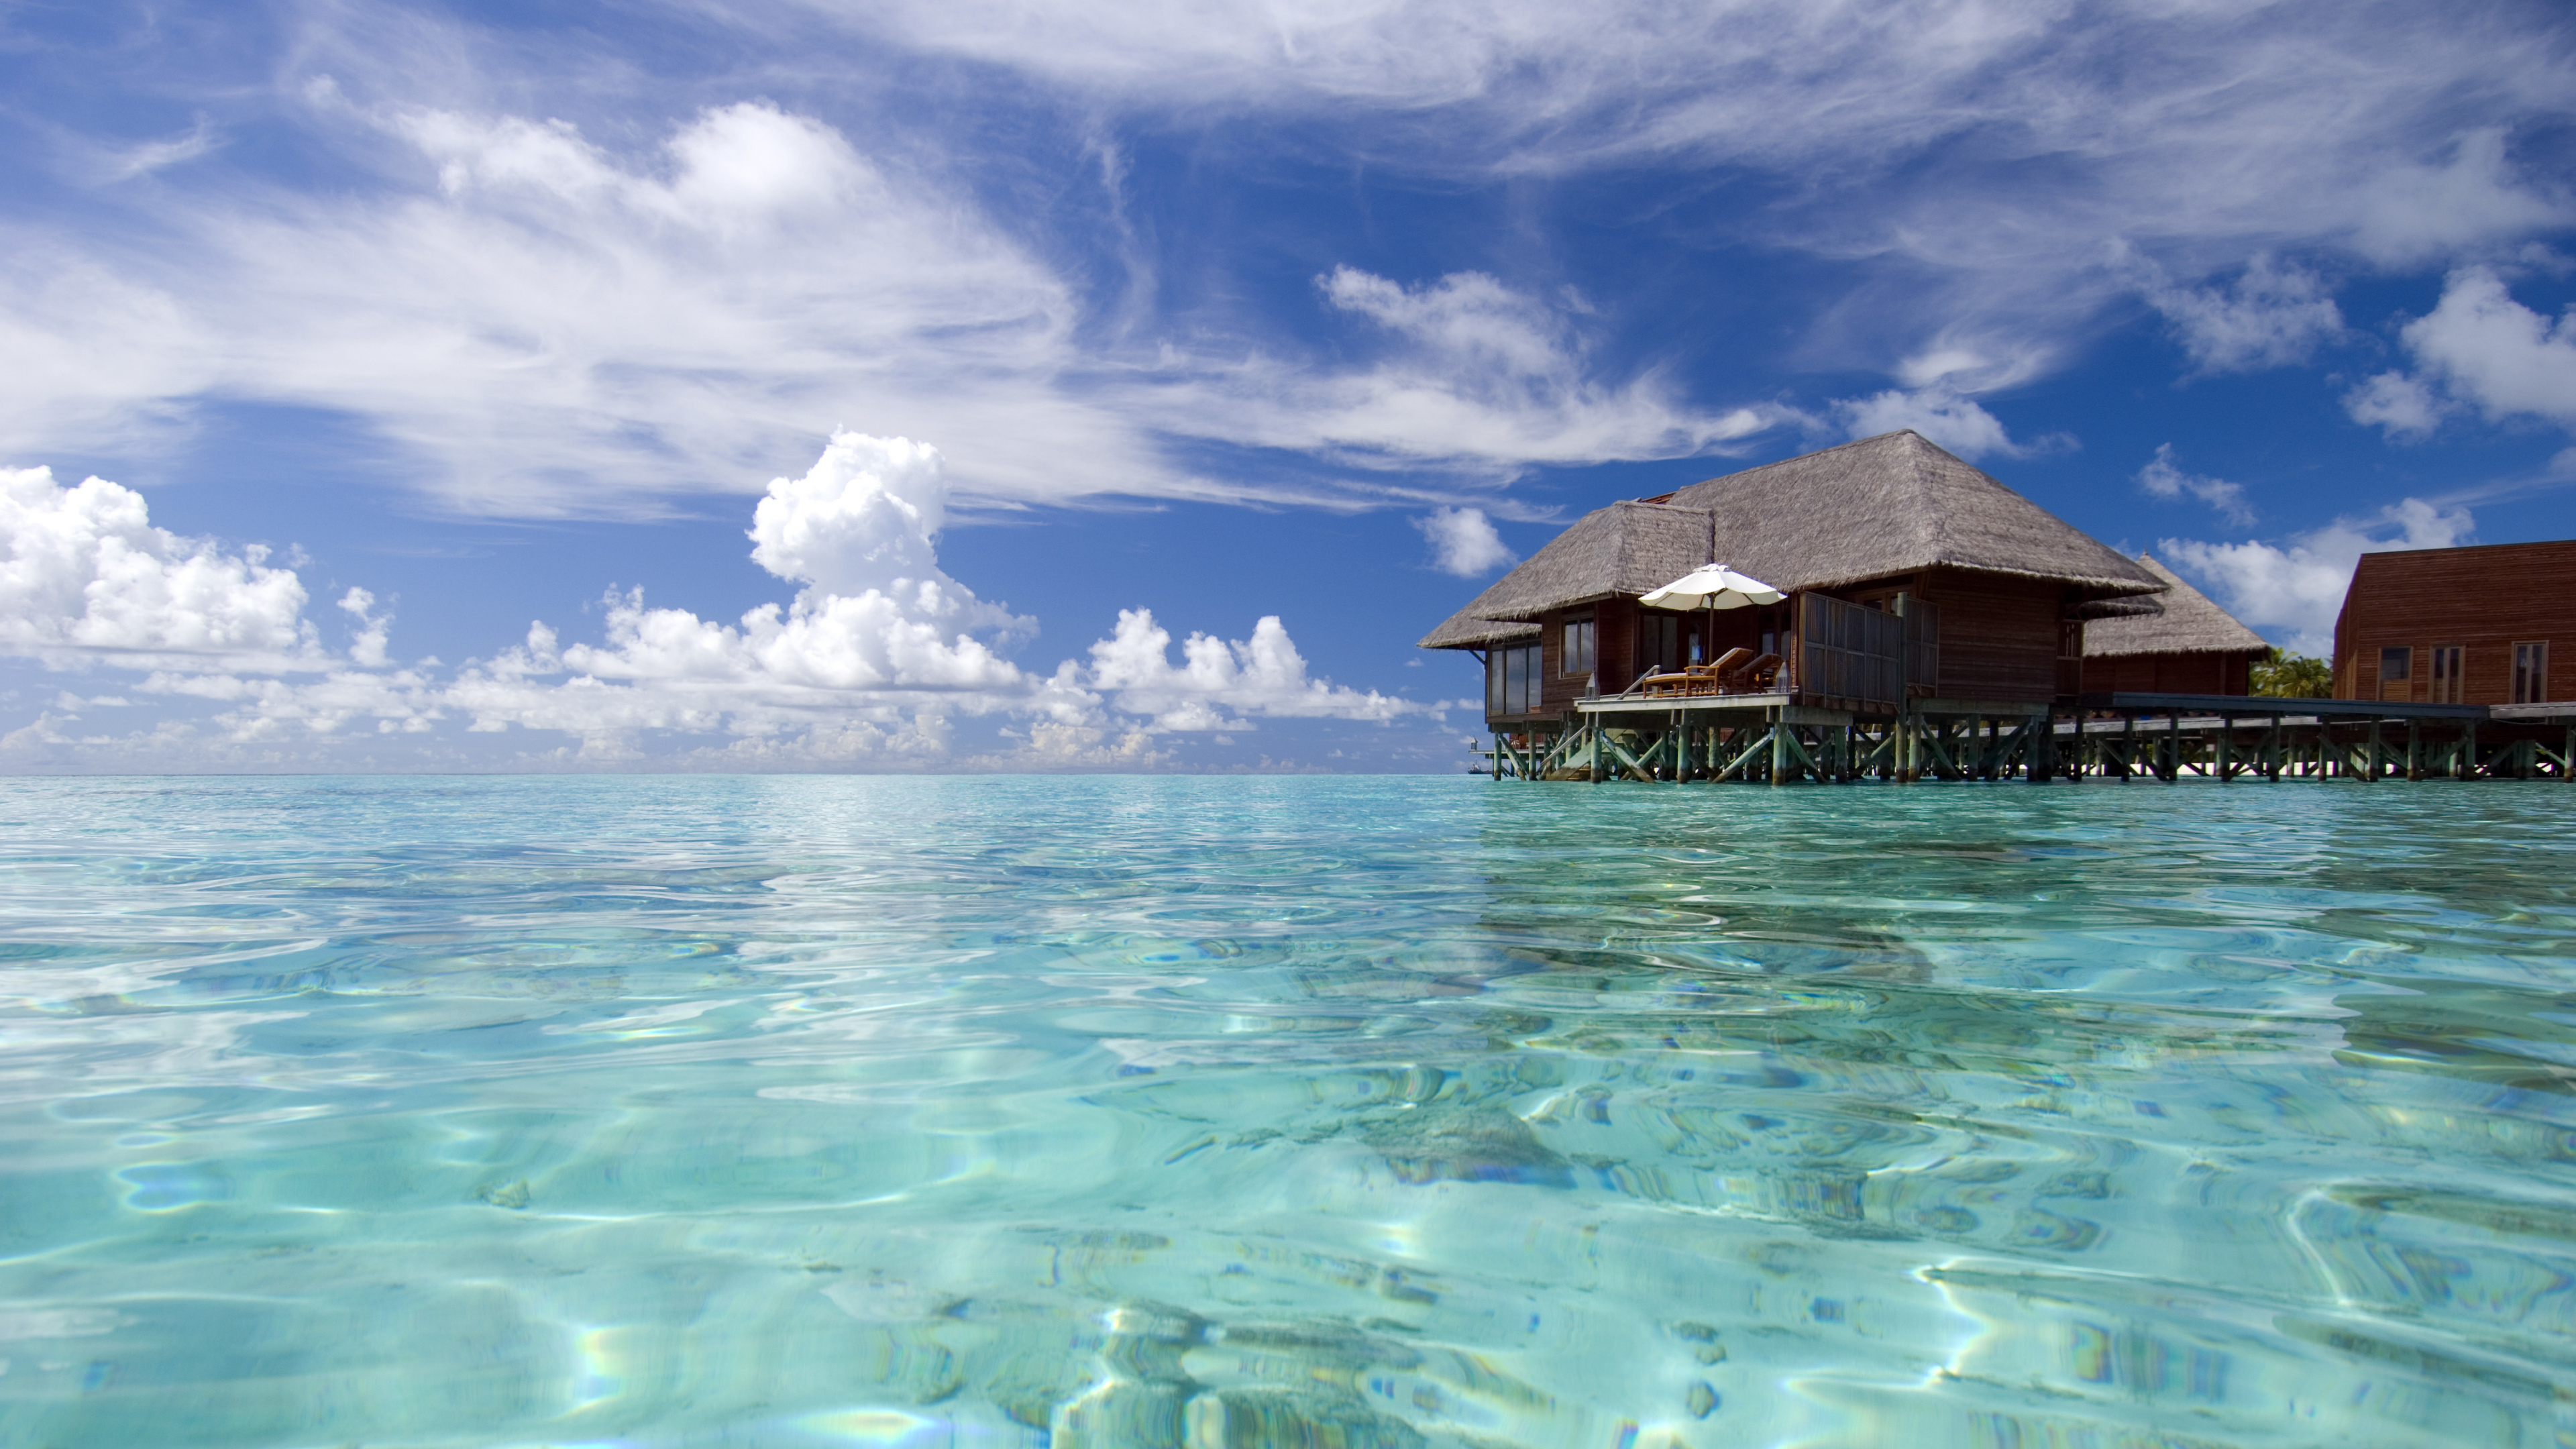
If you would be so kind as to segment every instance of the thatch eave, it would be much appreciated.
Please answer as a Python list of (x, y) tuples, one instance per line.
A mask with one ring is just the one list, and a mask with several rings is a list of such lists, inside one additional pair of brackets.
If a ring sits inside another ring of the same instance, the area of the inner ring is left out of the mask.
[(2087, 658), (2111, 658), (2165, 654), (2258, 654), (2268, 648), (2267, 642), (2158, 561), (2143, 555), (2138, 562), (2148, 571), (2168, 581), (2157, 613), (2100, 619), (2086, 624), (2084, 653)]
[(1418, 648), (1448, 650), (1480, 650), (1537, 638), (1541, 627), (1534, 623), (1473, 618), (1455, 615), (1417, 642)]

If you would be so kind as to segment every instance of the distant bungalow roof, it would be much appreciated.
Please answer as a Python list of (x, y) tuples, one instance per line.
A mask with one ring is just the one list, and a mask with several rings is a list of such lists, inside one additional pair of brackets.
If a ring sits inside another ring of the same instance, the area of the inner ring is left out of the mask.
[(1425, 648), (1477, 647), (1483, 629), (1596, 599), (1643, 594), (1708, 562), (1722, 562), (1784, 590), (1829, 588), (1944, 566), (2072, 583), (2096, 595), (2098, 612), (2132, 612), (2167, 582), (1908, 429), (1693, 484), (1652, 502), (1620, 502), (1588, 514), (1419, 642)]
[(2143, 555), (2137, 562), (2167, 583), (2167, 591), (2159, 597), (2161, 613), (2095, 620), (2085, 628), (2084, 651), (2086, 657), (2111, 657), (2169, 653), (2260, 652), (2268, 647), (2264, 640), (2160, 562)]

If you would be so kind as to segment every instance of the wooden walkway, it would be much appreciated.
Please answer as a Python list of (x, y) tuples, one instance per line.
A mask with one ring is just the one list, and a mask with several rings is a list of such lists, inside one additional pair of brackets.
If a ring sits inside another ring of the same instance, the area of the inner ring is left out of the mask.
[(2083, 696), (2073, 707), (1941, 698), (1916, 699), (1899, 715), (1800, 706), (1785, 694), (1669, 697), (1618, 696), (1582, 701), (1555, 729), (1494, 736), (1494, 748), (1477, 752), (1496, 779), (1690, 782), (1845, 783), (1863, 780), (2158, 781), (2516, 779), (2576, 780), (2576, 702), (2518, 706), (2436, 705), (2240, 696), (2117, 694)]

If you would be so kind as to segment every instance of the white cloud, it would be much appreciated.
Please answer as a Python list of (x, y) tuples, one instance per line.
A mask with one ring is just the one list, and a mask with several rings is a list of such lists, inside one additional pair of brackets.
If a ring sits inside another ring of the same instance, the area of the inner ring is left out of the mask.
[(1444, 507), (1411, 521), (1432, 545), (1435, 568), (1458, 577), (1476, 577), (1518, 561), (1515, 553), (1506, 546), (1490, 519), (1481, 509), (1466, 507)]
[(389, 614), (379, 617), (374, 612), (376, 600), (371, 592), (361, 587), (351, 586), (337, 605), (353, 617), (359, 626), (350, 646), (351, 660), (365, 668), (381, 668), (386, 666), (391, 618)]
[[(569, 642), (540, 620), (521, 642), (445, 677), (388, 661), (389, 616), (369, 589), (348, 587), (336, 603), (354, 624), (346, 658), (323, 651), (296, 572), (151, 527), (142, 498), (102, 479), (64, 490), (42, 469), (0, 472), (0, 652), (142, 670), (140, 697), (212, 706), (203, 722), (167, 719), (113, 736), (70, 733), (83, 708), (127, 703), (60, 692), (52, 710), (0, 743), (0, 756), (288, 767), (413, 739), (425, 748), (461, 718), (467, 735), (523, 730), (575, 736), (579, 744), (521, 761), (581, 768), (649, 761), (724, 768), (900, 768), (942, 764), (981, 768), (1149, 768), (1172, 760), (1150, 737), (1176, 730), (1246, 729), (1263, 716), (1382, 722), (1443, 708), (1315, 679), (1278, 617), (1261, 618), (1248, 642), (1191, 634), (1173, 664), (1170, 635), (1145, 610), (1122, 611), (1114, 635), (1044, 675), (1021, 668), (1005, 655), (1035, 624), (981, 598), (938, 568), (935, 537), (950, 504), (942, 454), (925, 444), (839, 432), (803, 476), (774, 479), (748, 533), (757, 562), (801, 589), (787, 605), (763, 604), (729, 623), (646, 604), (640, 587), (606, 597), (604, 639)], [(992, 750), (957, 743), (956, 720), (1007, 719)], [(330, 739), (341, 755), (309, 754)]]
[(2506, 133), (2503, 127), (2480, 127), (2456, 136), (2451, 159), (2443, 165), (2403, 164), (2388, 167), (2362, 185), (2352, 202), (2354, 245), (2368, 258), (2395, 265), (2439, 258), (2497, 240), (2562, 227), (2570, 220), (2566, 196), (2546, 196), (2518, 174), (2506, 155)]
[(2306, 360), (2318, 345), (2342, 334), (2343, 318), (2320, 277), (2308, 270), (2278, 264), (2269, 256), (2258, 252), (2230, 288), (2174, 286), (2156, 274), (2145, 288), (2146, 299), (2173, 325), (2197, 368), (2204, 373), (2227, 373), (2285, 366)]
[[(1295, 450), (1362, 467), (1462, 465), (1490, 475), (1527, 464), (1690, 455), (1768, 426), (1779, 409), (1699, 409), (1654, 376), (1602, 382), (1566, 315), (1479, 273), (1461, 273), (1413, 290), (1345, 268), (1321, 278), (1324, 301), (1395, 344), (1377, 363), (1331, 366), (1203, 328), (1186, 340), (1084, 337), (1085, 298), (1048, 260), (960, 192), (862, 153), (838, 130), (764, 102), (712, 106), (642, 151), (612, 151), (567, 123), (432, 107), (358, 107), (321, 82), (301, 115), (327, 143), (377, 157), (374, 186), (298, 193), (249, 185), (157, 197), (152, 246), (53, 237), (22, 224), (1, 235), (0, 441), (31, 449), (123, 438), (215, 395), (347, 412), (425, 461), (421, 484), (453, 510), (490, 516), (652, 515), (665, 495), (736, 490), (785, 462), (776, 442), (860, 418), (872, 433), (947, 437), (954, 482), (975, 499), (1059, 501), (1104, 493), (1230, 498), (1277, 495), (1175, 463), (1168, 445), (1183, 438)], [(1331, 496), (1328, 473), (1284, 496)]]
[(1195, 431), (1242, 443), (1321, 454), (1358, 467), (1413, 469), (1427, 463), (1512, 472), (1523, 465), (1697, 456), (1795, 418), (1788, 409), (1767, 405), (1705, 412), (1684, 401), (1653, 371), (1613, 387), (1594, 378), (1573, 307), (1552, 306), (1479, 272), (1454, 273), (1414, 287), (1344, 266), (1316, 280), (1327, 305), (1379, 328), (1385, 354), (1363, 364), (1325, 369), (1267, 357), (1170, 378), (1155, 389), (1154, 413), (1169, 432)]
[(2271, 631), (2289, 651), (2323, 657), (2331, 653), (2333, 626), (2358, 559), (2365, 552), (2457, 546), (2471, 539), (2474, 523), (2467, 508), (2444, 509), (2410, 497), (2365, 520), (2341, 519), (2290, 539), (2287, 548), (2261, 542), (2222, 544), (2167, 538), (2158, 544), (2161, 557), (2211, 590), (2224, 608), (2251, 627)]
[(2492, 419), (2526, 415), (2576, 427), (2576, 306), (2552, 320), (2514, 301), (2498, 274), (2482, 266), (2454, 271), (2434, 312), (2407, 324), (2402, 335), (2411, 352), (2428, 372), (2441, 378), (2451, 395), (2478, 407)]
[(2242, 526), (2253, 522), (2256, 515), (2245, 497), (2243, 486), (2222, 479), (2186, 473), (2174, 463), (2171, 443), (2160, 444), (2153, 458), (2137, 473), (2137, 483), (2151, 496), (2172, 501), (2188, 496), (2199, 499), (2232, 523)]
[(0, 471), (0, 649), (62, 665), (101, 659), (143, 668), (272, 671), (318, 669), (326, 663), (315, 630), (301, 618), (307, 594), (293, 571), (266, 565), (264, 549), (228, 553), (211, 540), (184, 538), (150, 524), (144, 498), (119, 484), (93, 477), (69, 489), (56, 483), (48, 467)]
[(1228, 641), (1206, 634), (1192, 633), (1182, 646), (1183, 660), (1176, 668), (1169, 656), (1171, 636), (1147, 610), (1122, 610), (1113, 637), (1092, 644), (1088, 686), (1110, 694), (1120, 711), (1152, 717), (1156, 731), (1247, 729), (1239, 715), (1334, 718), (1380, 722), (1426, 709), (1409, 701), (1334, 685), (1308, 677), (1307, 665), (1276, 615), (1260, 618), (1250, 641)]
[(2427, 435), (2438, 425), (2446, 405), (2423, 382), (2400, 371), (2393, 370), (2374, 375), (2347, 392), (2342, 400), (2348, 415), (2365, 426), (2381, 426), (2391, 438), (2417, 438)]
[(566, 124), (428, 108), (360, 110), (323, 86), (303, 116), (333, 145), (390, 144), (374, 187), (291, 193), (250, 185), (163, 198), (154, 223), (177, 237), (148, 251), (52, 242), (22, 226), (5, 240), (0, 380), (24, 384), (0, 403), (0, 425), (24, 448), (112, 436), (141, 413), (178, 411), (209, 392), (345, 411), (429, 462), (427, 486), (454, 509), (490, 515), (650, 514), (663, 494), (734, 490), (783, 464), (778, 439), (827, 432), (843, 415), (867, 418), (875, 431), (967, 438), (956, 464), (984, 496), (1042, 498), (1178, 488), (1142, 428), (1082, 399), (1072, 383), (1077, 303), (1062, 279), (963, 199), (887, 171), (827, 126), (758, 102), (709, 108), (639, 155), (613, 154)]
[[(927, 444), (836, 433), (816, 463), (802, 477), (774, 479), (755, 513), (752, 557), (775, 575), (805, 585), (788, 607), (762, 604), (729, 625), (682, 610), (646, 607), (640, 587), (606, 599), (606, 643), (560, 646), (553, 629), (534, 623), (526, 644), (466, 673), (450, 693), (484, 731), (515, 724), (582, 731), (772, 729), (857, 709), (898, 705), (988, 713), (1034, 696), (1041, 686), (999, 652), (1011, 636), (1033, 631), (1034, 623), (985, 602), (937, 568), (934, 543), (948, 504), (943, 457)], [(925, 705), (921, 695), (958, 695), (958, 701)], [(561, 672), (572, 676), (559, 685), (534, 680)]]
[(2495, 269), (2475, 265), (2452, 272), (2435, 310), (2406, 324), (2400, 334), (2419, 371), (2413, 374), (2395, 370), (2375, 375), (2346, 394), (2346, 412), (2363, 425), (2380, 426), (2393, 438), (2420, 437), (2433, 431), (2445, 415), (2471, 407), (2495, 422), (2529, 416), (2576, 429), (2576, 306), (2553, 320), (2518, 303)]
[(2003, 423), (1976, 402), (1943, 384), (1903, 391), (1893, 390), (1833, 404), (1834, 413), (1850, 438), (1861, 438), (1909, 428), (1954, 454), (1970, 461), (1991, 455), (2018, 457), (2071, 444), (2071, 440), (2054, 435), (2025, 446), (2012, 441)]
[[(1784, 181), (1744, 229), (1763, 244), (1861, 265), (1861, 283), (1810, 335), (1819, 365), (1882, 367), (1957, 323), (1975, 317), (1998, 353), (2059, 352), (2128, 284), (2099, 260), (2110, 243), (2130, 241), (2193, 277), (2222, 272), (2267, 252), (2328, 251), (2387, 266), (2464, 256), (2569, 224), (2576, 207), (2513, 157), (2508, 135), (2546, 129), (2570, 114), (2567, 56), (2549, 7), (2429, 8), (2396, 0), (2242, 6), (2139, 0), (2082, 6), (1955, 0), (1891, 7), (1854, 0), (1724, 0), (1684, 7), (1639, 0), (1570, 7), (1539, 0), (1376, 0), (1288, 9), (1254, 0), (1033, 7), (1004, 0), (807, 0), (811, 9), (907, 45), (1005, 66), (1078, 95), (1082, 108), (1121, 107), (1162, 115), (1287, 114), (1339, 132), (1374, 165), (1474, 180), (1656, 166)], [(2321, 324), (2320, 297), (2265, 296), (2259, 287), (2181, 323), (2216, 368), (2294, 353)]]
[(111, 183), (129, 180), (197, 159), (217, 147), (218, 139), (211, 125), (201, 119), (189, 133), (175, 137), (104, 150), (94, 158), (92, 171), (100, 180)]

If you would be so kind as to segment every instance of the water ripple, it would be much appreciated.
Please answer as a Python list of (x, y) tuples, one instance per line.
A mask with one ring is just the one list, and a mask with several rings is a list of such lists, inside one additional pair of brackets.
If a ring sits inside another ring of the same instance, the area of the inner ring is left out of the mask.
[(1452, 780), (652, 779), (0, 781), (0, 1443), (1265, 1446), (2554, 1444), (2576, 1436), (2576, 852), (2559, 785), (1585, 789)]

